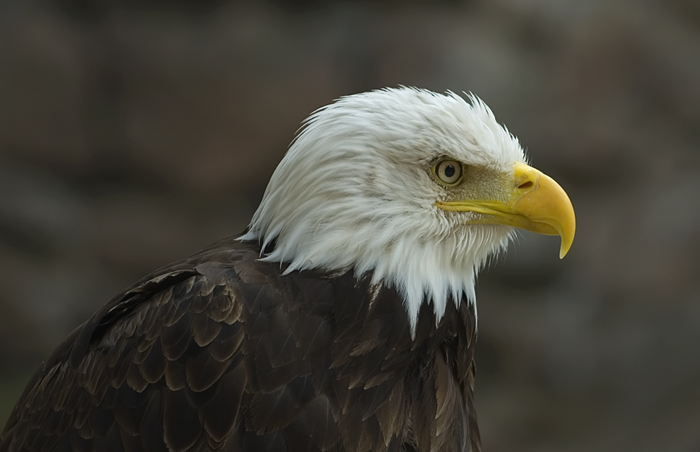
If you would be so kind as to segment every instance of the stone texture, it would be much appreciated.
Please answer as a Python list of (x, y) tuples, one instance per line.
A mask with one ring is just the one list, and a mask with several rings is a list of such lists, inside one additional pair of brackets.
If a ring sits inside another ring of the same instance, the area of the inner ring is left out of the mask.
[(477, 398), (485, 449), (493, 451), (679, 451), (700, 449), (700, 360), (697, 353), (700, 342), (700, 208), (700, 9), (690, 0), (497, 1), (383, 3), (299, 2), (300, 10), (280, 2), (154, 3), (61, 1), (31, 2), (0, 1), (0, 424), (13, 404), (21, 381), (64, 336), (115, 293), (154, 268), (194, 252), (223, 236), (237, 234), (245, 227), (274, 168), (304, 116), (340, 95), (386, 86), (415, 85), (437, 90), (471, 91), (483, 98), (529, 151), (533, 164), (557, 179), (568, 190), (577, 211), (578, 233), (570, 255), (559, 262), (556, 239), (522, 233), (513, 249), (482, 276), (478, 288), (480, 315)]

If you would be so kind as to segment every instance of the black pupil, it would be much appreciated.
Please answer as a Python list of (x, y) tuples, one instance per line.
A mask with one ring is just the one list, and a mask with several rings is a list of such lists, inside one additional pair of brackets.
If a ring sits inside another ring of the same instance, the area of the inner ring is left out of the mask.
[(446, 177), (450, 178), (453, 177), (456, 171), (455, 167), (452, 165), (447, 165), (444, 169), (444, 173)]

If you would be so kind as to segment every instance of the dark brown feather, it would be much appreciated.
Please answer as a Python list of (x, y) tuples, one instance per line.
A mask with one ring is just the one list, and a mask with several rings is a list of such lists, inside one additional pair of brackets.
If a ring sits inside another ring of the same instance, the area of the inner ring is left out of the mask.
[(193, 451), (216, 450), (241, 452), (358, 451), (480, 451), (473, 401), (475, 314), (466, 301), (449, 302), (445, 316), (436, 324), (432, 306), (427, 302), (420, 310), (415, 338), (411, 337), (409, 323), (402, 301), (394, 289), (370, 284), (371, 274), (357, 279), (351, 272), (329, 275), (316, 271), (283, 273), (279, 265), (260, 262), (258, 246), (227, 239), (187, 260), (159, 270), (111, 300), (61, 344), (32, 379), (10, 417), (0, 440), (0, 452), (31, 451)]
[(199, 412), (197, 408), (191, 405), (187, 398), (184, 390), (177, 391), (163, 390), (163, 433), (166, 445), (171, 452), (183, 452), (192, 447), (203, 432), (199, 419)]

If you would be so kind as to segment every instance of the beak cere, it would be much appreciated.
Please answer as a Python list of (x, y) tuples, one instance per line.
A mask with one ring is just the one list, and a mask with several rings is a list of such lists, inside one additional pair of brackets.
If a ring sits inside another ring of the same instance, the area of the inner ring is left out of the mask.
[(561, 236), (560, 258), (564, 257), (572, 245), (575, 233), (575, 216), (572, 204), (564, 190), (551, 178), (538, 170), (520, 162), (514, 163), (512, 179), (508, 177), (506, 191), (506, 199), (499, 200), (487, 199), (471, 199), (436, 202), (437, 207), (449, 211), (470, 211), (483, 214), (483, 216), (469, 223), (473, 224), (503, 224), (546, 235), (557, 235)]

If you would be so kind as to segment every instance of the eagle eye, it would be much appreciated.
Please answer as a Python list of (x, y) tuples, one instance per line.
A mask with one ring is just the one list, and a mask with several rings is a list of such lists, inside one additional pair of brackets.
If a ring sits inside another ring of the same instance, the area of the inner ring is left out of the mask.
[(435, 175), (439, 180), (441, 182), (447, 185), (455, 185), (462, 180), (462, 164), (456, 160), (446, 159), (438, 162), (432, 167)]

